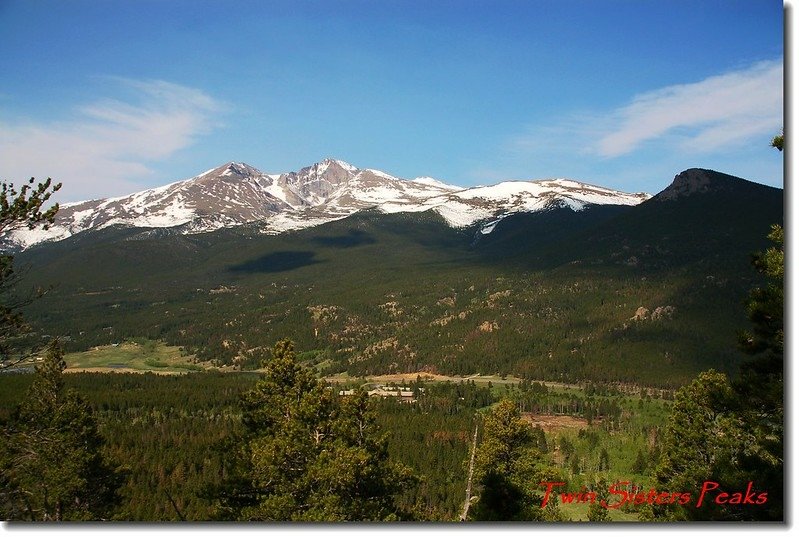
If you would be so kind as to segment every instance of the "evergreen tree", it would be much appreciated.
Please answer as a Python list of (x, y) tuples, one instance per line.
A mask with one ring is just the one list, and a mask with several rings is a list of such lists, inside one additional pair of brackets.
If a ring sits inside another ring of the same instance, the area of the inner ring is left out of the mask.
[[(18, 191), (11, 183), (0, 183), (0, 237), (10, 232), (23, 227), (33, 229), (39, 226), (46, 230), (53, 222), (58, 208), (57, 203), (43, 212), (42, 207), (56, 191), (60, 190), (61, 184), (52, 185), (51, 178), (34, 186), (35, 179), (31, 178), (28, 184), (24, 184)], [(31, 356), (32, 351), (26, 343), (26, 337), (32, 331), (22, 316), (21, 307), (30, 301), (30, 297), (18, 297), (11, 291), (17, 280), (13, 264), (13, 256), (0, 253), (0, 370), (16, 365)]]
[(78, 394), (63, 387), (62, 371), (65, 367), (62, 351), (57, 342), (52, 342), (42, 363), (37, 366), (34, 380), (24, 400), (8, 424), (3, 427), (0, 445), (0, 518), (12, 520), (48, 521), (77, 520), (97, 520), (110, 518), (118, 499), (117, 492), (123, 477), (105, 462), (102, 455), (103, 441), (90, 407)]
[(24, 227), (31, 229), (41, 225), (46, 230), (53, 222), (58, 209), (58, 203), (42, 212), (42, 207), (50, 198), (53, 194), (61, 188), (61, 183), (53, 185), (50, 178), (34, 187), (35, 178), (32, 178), (18, 190), (10, 183), (0, 182), (0, 234)]
[(607, 507), (609, 500), (609, 494), (608, 485), (605, 479), (600, 479), (595, 485), (594, 490), (596, 497), (595, 501), (591, 503), (588, 510), (587, 517), (590, 522), (605, 522), (610, 520)]
[(536, 425), (533, 430), (535, 440), (535, 444), (538, 449), (543, 453), (547, 453), (549, 451), (549, 447), (547, 443), (545, 433), (543, 429), (540, 425)]
[(546, 506), (543, 511), (543, 516), (542, 520), (545, 522), (569, 522), (570, 520), (559, 507), (560, 503), (559, 496), (558, 494), (551, 494), (549, 498)]
[(545, 520), (545, 514), (542, 505), (541, 482), (552, 481), (556, 474), (547, 457), (537, 446), (537, 440), (532, 427), (522, 419), (514, 401), (505, 399), (499, 402), (484, 419), (483, 438), (475, 457), (475, 481), (479, 486), (479, 497), (470, 513), (470, 518), (477, 520), (510, 521), (521, 520)]
[(598, 471), (606, 471), (610, 469), (609, 453), (608, 453), (607, 449), (603, 447), (601, 450), (598, 462)]
[(314, 521), (373, 520), (395, 520), (407, 516), (396, 508), (395, 499), (413, 480), (407, 468), (388, 460), (385, 440), (379, 436), (367, 395), (361, 390), (355, 396), (339, 399), (308, 369), (297, 363), (292, 342), (284, 340), (276, 344), (264, 377), (242, 399), (243, 421), (246, 431), (234, 468), (234, 475), (223, 491), (221, 513), (223, 518), (275, 521), (299, 520)]
[(636, 458), (631, 468), (632, 472), (636, 474), (644, 474), (646, 471), (648, 466), (648, 462), (646, 457), (640, 448), (637, 453)]
[(740, 348), (753, 357), (741, 365), (739, 375), (733, 382), (742, 420), (745, 424), (748, 437), (748, 447), (741, 459), (741, 466), (747, 469), (750, 477), (768, 486), (770, 496), (768, 514), (758, 513), (758, 516), (781, 520), (783, 515), (784, 453), (784, 234), (782, 226), (774, 225), (768, 237), (775, 244), (764, 252), (753, 256), (753, 265), (767, 279), (766, 284), (753, 290), (747, 302), (747, 314), (754, 328), (740, 337)]
[[(753, 355), (767, 354), (781, 359), (783, 354), (784, 324), (784, 229), (775, 223), (767, 237), (775, 244), (765, 251), (754, 255), (751, 261), (757, 271), (765, 276), (767, 280), (766, 286), (754, 289), (750, 294), (747, 304), (747, 314), (753, 326), (753, 332), (744, 332), (739, 338), (739, 346), (747, 353)], [(781, 367), (774, 368), (781, 373)]]
[(779, 150), (779, 151), (783, 151), (784, 145), (784, 133), (781, 133), (773, 138), (771, 144), (771, 146)]
[[(742, 431), (730, 410), (735, 404), (733, 392), (726, 375), (712, 370), (701, 374), (689, 385), (678, 390), (667, 428), (661, 460), (655, 472), (659, 490), (698, 492), (706, 480), (721, 483), (725, 490), (734, 490), (742, 485), (736, 480), (739, 476), (729, 470), (741, 450)], [(707, 501), (700, 509), (692, 503), (684, 505), (653, 505), (656, 518), (672, 520), (724, 520), (732, 516), (725, 508)]]

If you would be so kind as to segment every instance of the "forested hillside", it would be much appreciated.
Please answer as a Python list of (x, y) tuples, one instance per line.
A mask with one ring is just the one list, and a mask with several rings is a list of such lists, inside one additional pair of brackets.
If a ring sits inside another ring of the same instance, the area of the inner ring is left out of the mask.
[[(537, 446), (550, 456), (561, 475), (578, 489), (580, 484), (592, 486), (598, 474), (626, 480), (633, 477), (640, 486), (650, 484), (651, 457), (659, 452), (658, 434), (669, 401), (649, 395), (624, 395), (616, 390), (590, 384), (583, 388), (548, 388), (538, 383), (506, 384), (489, 387), (484, 383), (434, 383), (422, 380), (409, 382), (406, 387), (418, 394), (416, 404), (405, 404), (392, 399), (372, 399), (378, 426), (386, 438), (389, 457), (410, 467), (418, 479), (400, 492), (398, 504), (418, 520), (456, 520), (463, 506), (470, 446), (478, 409), (487, 412), (490, 405), (504, 397), (517, 401), (526, 419), (534, 424), (544, 416), (562, 416), (560, 422), (553, 421), (535, 429)], [(127, 520), (206, 520), (218, 518), (219, 487), (230, 474), (232, 441), (241, 433), (240, 396), (255, 385), (260, 376), (253, 374), (194, 373), (181, 376), (126, 374), (75, 373), (66, 376), (65, 385), (83, 395), (91, 405), (105, 440), (104, 457), (118, 466), (125, 479), (113, 518)], [(0, 375), (0, 423), (5, 423), (33, 380), (30, 375)], [(587, 505), (564, 507), (566, 518), (585, 519)], [(627, 520), (637, 519), (637, 511), (612, 513)]]
[(763, 248), (770, 224), (782, 222), (782, 191), (706, 170), (690, 170), (679, 175), (666, 191), (635, 207), (597, 206), (578, 212), (562, 207), (537, 213), (512, 215), (500, 220), (489, 235), (478, 228), (451, 229), (436, 213), (384, 214), (367, 210), (323, 226), (271, 236), (259, 234), (247, 226), (188, 236), (161, 229), (146, 230), (111, 228), (32, 248), (16, 257), (20, 265), (30, 265), (25, 284), (54, 286), (47, 295), (30, 306), (28, 316), (50, 336), (61, 336), (70, 351), (141, 337), (162, 340), (211, 363), (252, 367), (277, 339), (290, 336), (322, 372), (361, 374), (426, 371), (456, 374), (514, 374), (533, 379), (621, 381), (677, 387), (708, 366), (732, 372), (740, 359), (730, 342), (747, 323), (740, 300), (760, 279), (749, 267), (748, 255)]

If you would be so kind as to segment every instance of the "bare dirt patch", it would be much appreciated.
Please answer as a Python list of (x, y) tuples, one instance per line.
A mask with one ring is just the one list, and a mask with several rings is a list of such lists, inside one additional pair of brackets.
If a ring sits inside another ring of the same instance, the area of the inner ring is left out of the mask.
[(528, 413), (522, 413), (522, 419), (529, 422), (534, 426), (541, 426), (544, 431), (548, 433), (566, 430), (581, 429), (586, 429), (589, 425), (586, 419), (571, 416)]

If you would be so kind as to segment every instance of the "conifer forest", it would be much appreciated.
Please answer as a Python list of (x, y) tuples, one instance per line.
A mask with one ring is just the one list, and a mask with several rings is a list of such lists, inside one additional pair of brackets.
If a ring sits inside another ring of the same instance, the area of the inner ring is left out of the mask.
[[(194, 235), (112, 228), (0, 256), (0, 519), (11, 521), (230, 521), (242, 522), (431, 521), (567, 523), (784, 520), (784, 239), (781, 190), (705, 171), (704, 190), (683, 194), (678, 184), (635, 207), (563, 209), (507, 217), (489, 234), (447, 227), (434, 213), (387, 215), (368, 210), (321, 226), (279, 235), (260, 235), (243, 228)], [(0, 232), (50, 227), (59, 209), (46, 203), (61, 185), (33, 180), (20, 187), (5, 183), (0, 194)]]

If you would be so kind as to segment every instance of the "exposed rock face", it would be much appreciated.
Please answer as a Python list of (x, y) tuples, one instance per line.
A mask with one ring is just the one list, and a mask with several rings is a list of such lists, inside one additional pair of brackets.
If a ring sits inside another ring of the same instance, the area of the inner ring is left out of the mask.
[(676, 307), (669, 305), (664, 306), (658, 306), (652, 311), (642, 306), (637, 309), (635, 313), (630, 319), (632, 321), (643, 321), (647, 320), (656, 321), (664, 319), (671, 319), (676, 311)]
[(707, 192), (711, 186), (712, 179), (708, 170), (693, 168), (676, 175), (671, 185), (658, 194), (655, 198), (659, 200), (672, 200), (698, 192)]
[(650, 318), (654, 321), (667, 318), (671, 319), (676, 311), (675, 307), (669, 305), (665, 306), (659, 306), (653, 311)]
[(357, 170), (349, 164), (336, 160), (328, 159), (319, 163), (303, 168), (298, 172), (291, 172), (282, 174), (274, 180), (274, 185), (281, 189), (294, 206), (311, 206), (322, 203), (351, 179)]
[(478, 330), (484, 332), (492, 332), (499, 329), (499, 324), (495, 321), (485, 321), (478, 326)]
[(83, 231), (117, 225), (142, 228), (175, 228), (180, 234), (199, 233), (256, 222), (261, 232), (274, 234), (318, 225), (348, 216), (360, 210), (374, 208), (385, 213), (435, 211), (455, 228), (483, 221), (482, 234), (490, 233), (498, 221), (513, 212), (535, 212), (557, 205), (579, 210), (590, 204), (636, 205), (649, 198), (647, 193), (630, 194), (564, 179), (532, 181), (510, 181), (487, 187), (464, 188), (448, 185), (427, 177), (410, 180), (401, 179), (374, 169), (360, 169), (340, 160), (327, 159), (295, 172), (268, 175), (247, 164), (230, 162), (189, 179), (125, 196), (62, 205), (53, 226), (48, 230), (21, 230), (1, 239), (5, 242), (24, 248), (40, 242), (61, 240)]
[(712, 170), (696, 168), (691, 168), (676, 175), (671, 185), (653, 197), (654, 200), (665, 201), (672, 201), (682, 197), (711, 192), (715, 192), (738, 187), (756, 185), (750, 181)]

